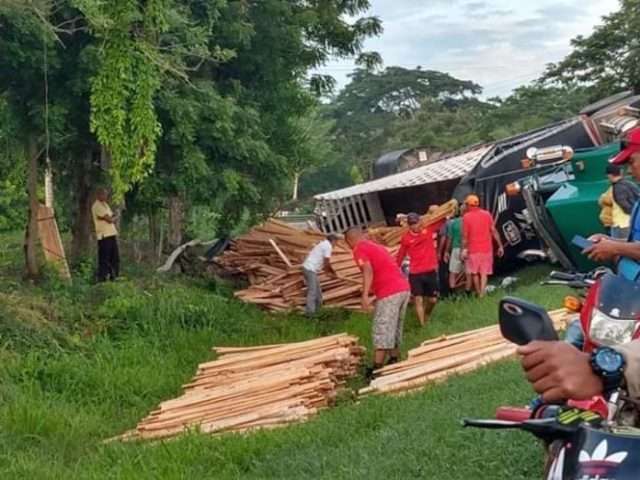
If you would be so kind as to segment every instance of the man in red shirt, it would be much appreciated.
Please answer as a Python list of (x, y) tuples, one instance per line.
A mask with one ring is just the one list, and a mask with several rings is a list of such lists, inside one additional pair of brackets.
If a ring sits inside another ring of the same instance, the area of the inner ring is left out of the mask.
[(410, 270), (409, 281), (412, 295), (414, 296), (417, 316), (422, 327), (426, 324), (438, 300), (439, 292), (438, 267), (438, 258), (436, 250), (434, 236), (443, 224), (444, 220), (423, 228), (420, 225), (421, 216), (416, 213), (410, 213), (407, 217), (407, 222), (409, 226), (409, 230), (402, 238), (399, 251), (396, 257), (397, 264), (401, 266), (404, 259), (408, 255), (410, 262)]
[(463, 217), (462, 257), (465, 261), (466, 272), (470, 275), (475, 290), (479, 297), (483, 297), (485, 293), (489, 276), (493, 274), (493, 263), (494, 259), (493, 248), (493, 239), (498, 246), (497, 253), (499, 257), (505, 255), (500, 236), (495, 227), (493, 219), (489, 212), (480, 208), (480, 202), (478, 197), (472, 194), (467, 197), (465, 201), (467, 209)]
[(367, 372), (367, 376), (371, 378), (373, 371), (382, 367), (387, 357), (389, 365), (399, 360), (404, 318), (409, 298), (409, 285), (396, 263), (385, 247), (367, 239), (360, 228), (352, 228), (346, 232), (345, 239), (353, 251), (354, 260), (362, 271), (363, 275), (362, 302), (362, 307), (366, 312), (371, 310), (370, 294), (371, 290), (376, 298), (373, 325), (374, 364)]

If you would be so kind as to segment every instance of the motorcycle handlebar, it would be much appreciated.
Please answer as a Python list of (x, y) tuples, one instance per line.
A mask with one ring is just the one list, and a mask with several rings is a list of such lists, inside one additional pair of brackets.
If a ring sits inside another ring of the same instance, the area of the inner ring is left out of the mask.
[(552, 271), (549, 275), (549, 278), (554, 280), (569, 281), (573, 281), (579, 278), (579, 275), (556, 271)]

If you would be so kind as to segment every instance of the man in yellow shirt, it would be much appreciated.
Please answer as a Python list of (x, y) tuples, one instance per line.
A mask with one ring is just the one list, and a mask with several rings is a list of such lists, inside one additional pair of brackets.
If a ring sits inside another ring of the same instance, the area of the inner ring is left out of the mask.
[(108, 196), (107, 190), (103, 188), (99, 188), (96, 193), (96, 200), (92, 206), (92, 213), (98, 245), (98, 271), (97, 275), (98, 281), (115, 280), (119, 273), (119, 252), (117, 238), (118, 233), (115, 225), (116, 219), (110, 207), (107, 202)]

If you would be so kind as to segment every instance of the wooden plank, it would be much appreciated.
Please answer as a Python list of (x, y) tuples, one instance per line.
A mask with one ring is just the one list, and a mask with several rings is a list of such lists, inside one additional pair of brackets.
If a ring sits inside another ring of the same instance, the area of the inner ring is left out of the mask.
[(62, 279), (70, 280), (71, 276), (64, 249), (55, 216), (53, 208), (40, 204), (37, 211), (38, 221), (38, 232), (45, 259), (53, 264), (58, 271)]
[(290, 261), (284, 253), (279, 247), (273, 239), (269, 239), (269, 242), (275, 250), (279, 256), (287, 266), (288, 268), (292, 268), (292, 264)]

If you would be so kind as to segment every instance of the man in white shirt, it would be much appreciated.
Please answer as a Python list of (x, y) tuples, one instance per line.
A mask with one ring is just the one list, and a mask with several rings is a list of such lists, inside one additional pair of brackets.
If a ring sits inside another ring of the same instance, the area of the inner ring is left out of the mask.
[(119, 273), (119, 253), (117, 239), (118, 232), (115, 225), (116, 219), (110, 207), (107, 202), (108, 194), (105, 188), (99, 188), (96, 192), (96, 200), (92, 206), (92, 213), (96, 236), (98, 243), (98, 281), (115, 280)]
[(333, 247), (336, 243), (338, 239), (336, 235), (330, 234), (322, 241), (315, 245), (306, 258), (303, 264), (302, 270), (307, 288), (307, 292), (305, 312), (307, 316), (313, 316), (322, 305), (322, 292), (318, 275), (324, 270), (336, 275), (330, 263)]

